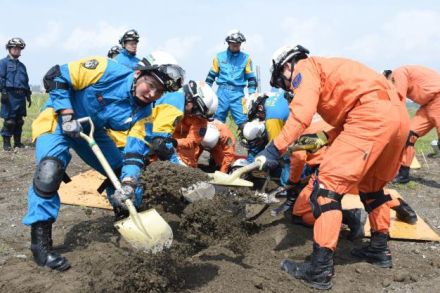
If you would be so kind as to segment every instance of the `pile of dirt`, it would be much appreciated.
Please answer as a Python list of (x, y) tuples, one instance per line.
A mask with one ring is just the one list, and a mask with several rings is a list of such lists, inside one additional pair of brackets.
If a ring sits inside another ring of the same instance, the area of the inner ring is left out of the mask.
[(182, 200), (180, 192), (181, 188), (186, 188), (195, 183), (202, 181), (206, 181), (210, 178), (204, 172), (198, 169), (185, 167), (171, 163), (167, 161), (156, 161), (149, 165), (143, 173), (140, 180), (144, 190), (142, 209), (160, 206), (164, 211), (177, 214), (181, 214), (186, 205)]

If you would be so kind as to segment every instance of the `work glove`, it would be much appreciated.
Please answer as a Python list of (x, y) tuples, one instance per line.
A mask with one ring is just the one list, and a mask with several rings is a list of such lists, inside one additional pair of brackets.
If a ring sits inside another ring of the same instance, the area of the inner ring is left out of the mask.
[(123, 182), (122, 186), (122, 190), (116, 190), (114, 194), (113, 195), (113, 199), (117, 205), (123, 208), (125, 208), (125, 206), (124, 202), (128, 199), (129, 199), (134, 202), (135, 198), (135, 192), (134, 187), (130, 184), (124, 184)]
[(267, 145), (265, 149), (258, 153), (255, 159), (255, 161), (260, 163), (260, 170), (273, 170), (277, 168), (279, 166), (280, 154), (278, 150), (275, 146), (273, 142), (272, 142)]
[(302, 146), (307, 147), (307, 151), (313, 153), (315, 152), (324, 146), (328, 144), (328, 139), (326, 133), (322, 131), (314, 134), (306, 134), (299, 137), (296, 144), (298, 146)]
[(62, 114), (61, 117), (62, 124), (61, 126), (62, 130), (65, 135), (74, 138), (76, 138), (80, 137), (80, 133), (82, 130), (81, 124), (75, 119), (73, 118), (73, 114)]
[(1, 96), (1, 103), (4, 104), (8, 104), (9, 102), (9, 95), (6, 91), (2, 91)]
[(26, 99), (28, 103), (28, 108), (30, 108), (32, 104), (31, 98), (32, 92), (30, 91), (28, 91), (28, 93), (26, 97)]

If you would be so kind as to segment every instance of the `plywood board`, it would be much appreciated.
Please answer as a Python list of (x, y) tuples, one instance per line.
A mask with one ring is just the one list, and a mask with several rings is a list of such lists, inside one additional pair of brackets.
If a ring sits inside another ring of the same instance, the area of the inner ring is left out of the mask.
[[(416, 240), (435, 241), (440, 241), (440, 237), (438, 233), (431, 228), (419, 215), (418, 220), (415, 225), (411, 225), (400, 221), (396, 218), (396, 214), (394, 210), (391, 210), (391, 216), (390, 237), (393, 239)], [(358, 195), (356, 194), (346, 194), (342, 201), (342, 205), (344, 209), (363, 208), (363, 204), (362, 204)], [(394, 197), (398, 197), (402, 198), (400, 194), (396, 190), (392, 189), (389, 189), (386, 191)], [(370, 235), (370, 224), (367, 218), (365, 226), (365, 234), (368, 238)]]
[(101, 194), (97, 193), (97, 189), (101, 184), (105, 178), (104, 176), (94, 170), (90, 170), (79, 174), (71, 178), (73, 180), (66, 184), (62, 183), (60, 187), (59, 192), (61, 203), (65, 204), (83, 206), (100, 208), (107, 209), (112, 209), (112, 207), (108, 200), (105, 191)]
[(421, 169), (422, 166), (421, 165), (416, 156), (415, 155), (410, 166), (411, 169)]

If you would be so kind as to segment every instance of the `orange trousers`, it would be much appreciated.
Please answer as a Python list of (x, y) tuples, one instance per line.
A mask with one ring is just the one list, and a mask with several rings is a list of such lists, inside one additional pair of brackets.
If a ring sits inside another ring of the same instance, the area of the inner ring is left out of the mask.
[[(392, 101), (379, 99), (366, 95), (360, 101), (348, 114), (342, 131), (327, 150), (320, 166), (318, 179), (323, 188), (343, 195), (357, 186), (361, 192), (367, 193), (380, 191), (394, 176), (400, 165), (400, 160), (409, 128), (409, 120), (405, 109), (396, 96), (392, 96)], [(313, 189), (313, 178), (301, 193), (294, 207), (293, 213), (302, 217), (305, 223), (314, 224), (314, 241), (320, 246), (335, 250), (339, 235), (342, 219), (342, 213), (338, 210), (332, 210), (322, 213), (317, 219), (313, 218), (309, 199)], [(390, 224), (390, 205), (384, 204), (370, 212), (369, 217), (372, 229), (379, 232), (387, 232)], [(323, 205), (333, 200), (326, 197), (318, 197), (318, 204)]]
[(418, 138), (423, 136), (427, 134), (431, 129), (436, 128), (438, 137), (440, 138), (440, 96), (433, 99), (432, 101), (425, 105), (420, 107), (411, 121), (410, 126), (410, 130), (418, 135), (407, 138), (412, 145), (407, 145), (404, 152), (402, 156), (402, 166), (410, 167), (415, 154), (415, 150), (414, 145)]

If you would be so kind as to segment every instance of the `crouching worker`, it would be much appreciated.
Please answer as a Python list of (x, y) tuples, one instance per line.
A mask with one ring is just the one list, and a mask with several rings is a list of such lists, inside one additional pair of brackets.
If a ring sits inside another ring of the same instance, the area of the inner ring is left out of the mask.
[[(342, 219), (341, 204), (342, 197), (354, 187), (358, 186), (362, 200), (368, 212), (372, 230), (372, 234), (369, 246), (351, 251), (353, 256), (382, 267), (392, 267), (391, 254), (387, 244), (390, 221), (389, 206), (385, 203), (391, 199), (384, 194), (383, 187), (392, 180), (399, 167), (400, 158), (409, 128), (409, 123), (406, 110), (395, 91), (385, 78), (371, 69), (355, 61), (339, 58), (308, 57), (309, 51), (301, 46), (286, 46), (276, 51), (272, 59), (271, 84), (292, 92), (295, 96), (289, 106), (290, 112), (289, 117), (280, 134), (257, 157), (263, 168), (276, 168), (280, 157), (290, 145), (299, 139), (300, 143), (309, 144), (313, 143), (317, 149), (331, 142), (320, 165), (319, 175), (314, 180), (313, 190), (305, 189), (301, 192), (311, 192), (310, 199), (315, 220), (313, 250), (310, 260), (302, 263), (286, 259), (281, 264), (281, 268), (295, 278), (303, 280), (307, 285), (320, 289), (330, 289), (332, 285), (331, 280), (334, 273), (333, 257), (339, 236)], [(300, 138), (306, 128), (310, 125), (313, 116), (316, 112), (329, 124), (334, 127), (331, 131)]]
[[(127, 198), (132, 199), (136, 207), (140, 206), (141, 198), (134, 195), (140, 173), (145, 164), (144, 158), (149, 149), (144, 142), (145, 126), (151, 114), (152, 102), (159, 98), (165, 91), (176, 91), (182, 86), (184, 70), (176, 65), (171, 65), (151, 55), (147, 59), (143, 59), (135, 72), (128, 68), (104, 57), (94, 57), (56, 66), (49, 70), (44, 79), (45, 87), (50, 95), (44, 108), (32, 125), (32, 135), (36, 145), (36, 169), (33, 182), (28, 191), (28, 210), (23, 220), (24, 225), (31, 226), (31, 250), (37, 264), (62, 272), (71, 266), (66, 258), (53, 251), (52, 242), (52, 225), (57, 219), (60, 206), (58, 191), (61, 181), (68, 179), (65, 172), (71, 158), (70, 149), (74, 149), (86, 164), (105, 175), (104, 170), (88, 144), (80, 136), (81, 131), (88, 133), (89, 127), (78, 122), (79, 118), (90, 116), (95, 126), (94, 138), (111, 166), (120, 177), (124, 192), (115, 192), (113, 186), (107, 187), (107, 194), (117, 216), (127, 214), (123, 201)], [(123, 155), (107, 134), (107, 129), (129, 132)]]
[(204, 149), (210, 153), (210, 165), (214, 165), (215, 170), (219, 170), (220, 172), (227, 173), (230, 169), (232, 164), (235, 160), (236, 156), (235, 151), (235, 139), (230, 129), (223, 123), (217, 120), (208, 123), (207, 130), (205, 135), (202, 140), (201, 145), (203, 149), (200, 149), (196, 156), (197, 162)]

